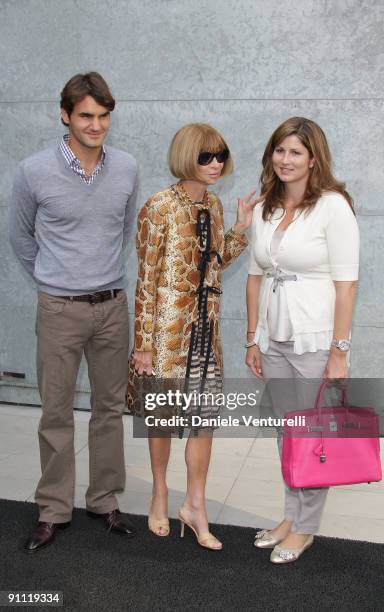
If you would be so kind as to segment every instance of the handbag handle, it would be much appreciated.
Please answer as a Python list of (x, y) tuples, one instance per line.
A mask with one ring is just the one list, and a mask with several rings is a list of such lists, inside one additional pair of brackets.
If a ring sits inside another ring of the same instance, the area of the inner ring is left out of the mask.
[[(321, 404), (323, 397), (324, 392), (327, 387), (332, 387), (336, 386), (326, 379), (321, 383), (316, 397), (314, 409), (317, 410), (319, 419), (321, 416)], [(348, 412), (347, 403), (348, 404), (346, 387), (343, 384), (341, 391), (342, 392), (341, 399), (341, 405), (346, 409), (346, 413)]]
[[(318, 421), (320, 422), (321, 418), (321, 402), (323, 398), (324, 390), (328, 387), (335, 386), (329, 380), (325, 379), (320, 385), (317, 395), (315, 403), (315, 409), (317, 412)], [(320, 436), (320, 445), (318, 451), (319, 459), (321, 463), (325, 462), (327, 458), (326, 453), (324, 446), (324, 434), (323, 429), (321, 429)], [(347, 400), (347, 395), (346, 388), (344, 385), (341, 390), (342, 391), (341, 404), (345, 411), (345, 415), (349, 414), (348, 413)]]

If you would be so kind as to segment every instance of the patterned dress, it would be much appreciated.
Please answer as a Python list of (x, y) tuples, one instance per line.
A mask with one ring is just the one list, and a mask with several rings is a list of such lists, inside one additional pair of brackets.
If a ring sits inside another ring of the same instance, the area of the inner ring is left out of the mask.
[[(222, 269), (229, 265), (247, 247), (247, 238), (230, 230), (224, 235), (223, 212), (221, 202), (215, 194), (206, 191), (202, 202), (193, 202), (179, 183), (151, 197), (139, 213), (136, 245), (138, 256), (138, 276), (135, 305), (135, 351), (152, 351), (154, 378), (158, 381), (172, 379), (178, 382), (178, 387), (207, 391), (207, 387), (214, 381), (213, 389), (221, 388), (223, 369), (219, 319)], [(131, 364), (127, 397), (128, 411), (133, 414), (143, 416), (144, 408), (138, 393), (139, 378)], [(205, 407), (193, 406), (192, 410), (201, 410)]]

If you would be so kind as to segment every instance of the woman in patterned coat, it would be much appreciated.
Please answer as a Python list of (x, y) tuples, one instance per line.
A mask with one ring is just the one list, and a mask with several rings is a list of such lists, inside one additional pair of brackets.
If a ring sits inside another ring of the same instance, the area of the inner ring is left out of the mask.
[[(135, 382), (140, 374), (154, 375), (156, 379), (172, 379), (214, 383), (216, 390), (222, 381), (223, 369), (219, 322), (221, 270), (238, 257), (248, 243), (243, 233), (251, 223), (254, 193), (239, 201), (236, 224), (224, 235), (222, 204), (217, 196), (207, 191), (207, 187), (215, 184), (220, 177), (232, 173), (232, 161), (228, 147), (221, 135), (211, 126), (204, 124), (188, 124), (178, 131), (172, 140), (168, 158), (171, 173), (178, 178), (179, 182), (150, 197), (139, 214), (137, 238), (138, 272), (135, 307), (135, 345), (132, 363), (137, 375), (133, 376), (131, 367), (128, 391), (128, 408), (135, 414), (143, 414), (142, 407), (135, 397)], [(179, 513), (183, 533), (185, 523), (193, 529), (200, 545), (219, 551), (223, 545), (209, 532), (205, 501), (205, 486), (211, 451), (212, 428), (205, 428), (188, 437), (185, 452), (187, 471), (187, 494)], [(149, 445), (153, 478), (153, 495), (148, 521), (149, 529), (159, 536), (169, 535), (169, 522), (167, 516), (167, 496), (166, 471), (170, 453), (171, 435), (149, 426)]]

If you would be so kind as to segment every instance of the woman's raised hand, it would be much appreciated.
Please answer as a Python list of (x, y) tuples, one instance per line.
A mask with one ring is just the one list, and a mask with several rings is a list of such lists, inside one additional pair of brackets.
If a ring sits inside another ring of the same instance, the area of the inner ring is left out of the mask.
[(152, 351), (135, 351), (132, 357), (133, 363), (136, 371), (140, 375), (144, 373), (148, 375), (152, 375), (153, 371), (152, 370)]
[(253, 210), (256, 204), (260, 203), (264, 198), (262, 197), (254, 198), (256, 191), (253, 191), (243, 198), (237, 198), (238, 203), (237, 210), (237, 219), (233, 229), (236, 233), (242, 233), (251, 225), (252, 219)]

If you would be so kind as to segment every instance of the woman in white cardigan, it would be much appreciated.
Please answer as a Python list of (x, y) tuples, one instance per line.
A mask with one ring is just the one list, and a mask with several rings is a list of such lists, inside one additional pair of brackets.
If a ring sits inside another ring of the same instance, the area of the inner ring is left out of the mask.
[[(346, 378), (348, 370), (351, 326), (358, 270), (359, 236), (352, 200), (342, 184), (333, 177), (331, 166), (331, 156), (325, 135), (317, 124), (305, 118), (295, 117), (287, 120), (274, 131), (267, 145), (262, 159), (261, 190), (262, 202), (254, 209), (250, 262), (247, 286), (247, 302), (248, 322), (246, 363), (256, 377), (272, 379), (288, 379), (284, 385), (272, 384), (270, 388), (274, 410), (278, 413), (312, 406), (320, 378)], [(313, 534), (318, 531), (328, 489), (290, 489), (286, 487), (284, 520), (272, 530), (256, 533), (255, 547), (272, 548), (271, 561), (275, 563), (294, 562), (313, 542)], [(306, 379), (318, 379), (317, 385), (309, 385)], [(277, 442), (281, 453), (281, 435)], [(296, 389), (292, 394), (293, 381)]]

